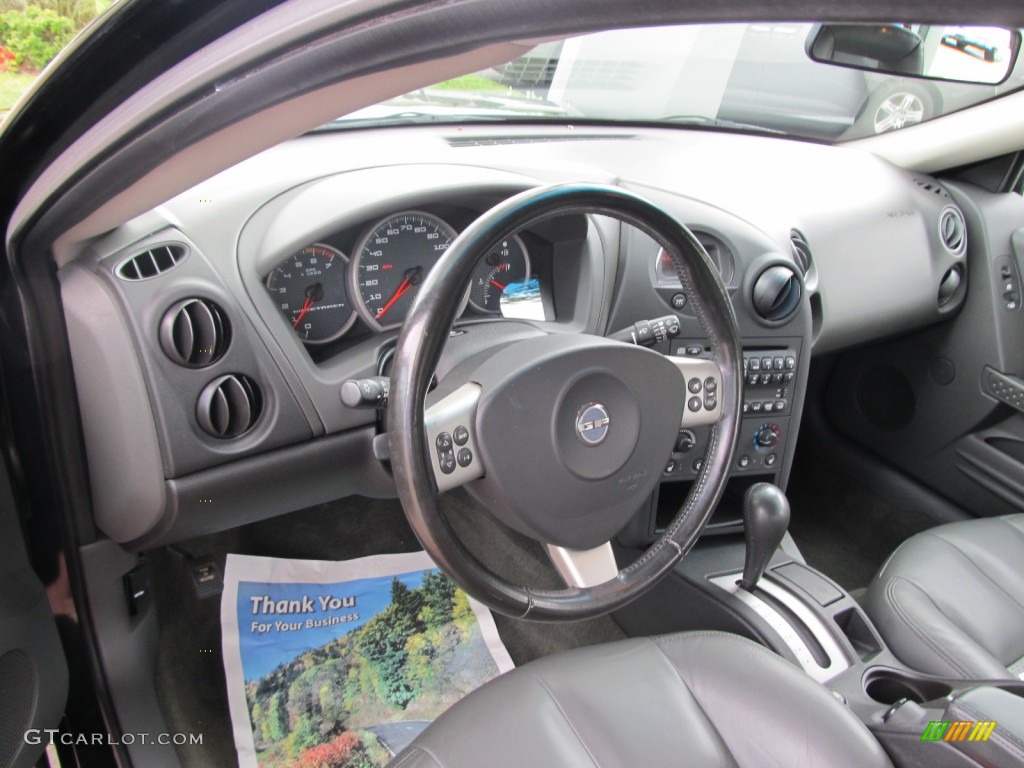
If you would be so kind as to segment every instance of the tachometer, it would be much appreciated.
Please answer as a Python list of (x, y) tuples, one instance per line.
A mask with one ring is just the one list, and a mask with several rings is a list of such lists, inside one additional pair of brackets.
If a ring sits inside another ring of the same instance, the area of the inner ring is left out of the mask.
[(346, 275), (348, 260), (340, 251), (324, 244), (314, 244), (305, 247), (278, 265), (266, 278), (267, 290), (303, 342), (310, 344), (321, 344), (337, 339), (351, 327), (356, 317), (348, 295)]
[(418, 211), (407, 211), (392, 215), (374, 224), (356, 246), (350, 283), (354, 295), (359, 296), (357, 310), (365, 321), (378, 331), (398, 326), (403, 322), (419, 286), (429, 271), (448, 248), (456, 236), (455, 230), (436, 216)]
[(507, 287), (512, 284), (522, 283), (530, 278), (530, 262), (524, 244), (518, 236), (513, 236), (504, 240), (492, 249), (478, 264), (473, 275), (470, 292), (470, 304), (479, 311), (494, 314), (501, 313), (500, 300)]

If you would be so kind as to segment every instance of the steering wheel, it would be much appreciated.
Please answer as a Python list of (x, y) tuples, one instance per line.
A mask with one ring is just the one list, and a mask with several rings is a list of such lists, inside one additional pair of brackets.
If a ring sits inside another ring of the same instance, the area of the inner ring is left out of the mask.
[[(714, 266), (701, 244), (685, 226), (645, 199), (616, 187), (578, 184), (542, 187), (518, 194), (483, 214), (454, 241), (422, 283), (398, 340), (391, 372), (388, 445), (398, 494), (413, 531), (434, 562), (468, 593), (499, 613), (534, 620), (580, 619), (609, 613), (653, 587), (690, 549), (707, 523), (724, 490), (739, 430), (742, 377), (740, 336), (731, 302)], [(487, 357), (452, 391), (426, 408), (428, 389), (475, 266), (497, 242), (543, 219), (571, 213), (605, 214), (640, 229), (661, 243), (669, 255), (711, 347), (710, 359), (664, 356), (649, 349), (586, 334), (544, 333), (512, 343)], [(464, 484), (499, 520), (543, 544), (568, 588), (561, 590), (539, 590), (513, 584), (490, 571), (459, 541), (439, 511), (438, 494)], [(710, 425), (708, 451), (695, 483), (672, 523), (638, 560), (619, 570), (610, 542), (653, 493), (681, 426)]]

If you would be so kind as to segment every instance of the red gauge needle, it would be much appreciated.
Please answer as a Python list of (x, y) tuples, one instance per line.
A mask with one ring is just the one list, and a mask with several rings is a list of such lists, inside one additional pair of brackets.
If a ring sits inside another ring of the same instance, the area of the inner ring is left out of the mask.
[(492, 285), (493, 285), (499, 289), (499, 290), (503, 291), (506, 289), (506, 285), (504, 285), (500, 283), (493, 279), (490, 280), (490, 281)]
[(293, 322), (293, 329), (296, 329), (304, 317), (312, 307), (313, 301), (311, 297), (307, 296), (300, 312)]
[(415, 267), (408, 270), (403, 280), (387, 303), (379, 310), (376, 316), (379, 319), (384, 316), (389, 309), (407, 292), (415, 285), (419, 283), (423, 268)]
[(293, 322), (293, 329), (297, 329), (301, 321), (310, 310), (314, 304), (322, 300), (324, 296), (324, 290), (322, 284), (318, 283), (314, 283), (306, 288), (306, 296), (304, 303), (300, 312)]

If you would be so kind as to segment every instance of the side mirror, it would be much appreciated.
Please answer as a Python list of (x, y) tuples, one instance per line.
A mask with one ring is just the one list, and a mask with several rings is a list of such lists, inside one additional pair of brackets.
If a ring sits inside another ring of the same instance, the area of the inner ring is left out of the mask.
[(1003, 82), (1011, 73), (1020, 45), (1020, 34), (1015, 30), (985, 27), (950, 27), (935, 25), (892, 24), (822, 24), (812, 28), (805, 45), (808, 57), (817, 62), (888, 74), (993, 85)]

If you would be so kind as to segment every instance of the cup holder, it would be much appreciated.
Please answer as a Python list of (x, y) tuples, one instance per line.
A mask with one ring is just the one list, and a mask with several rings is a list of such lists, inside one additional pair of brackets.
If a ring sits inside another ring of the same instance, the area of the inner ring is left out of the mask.
[(890, 705), (904, 698), (919, 704), (924, 702), (943, 698), (952, 693), (952, 687), (940, 681), (912, 677), (892, 670), (878, 668), (869, 670), (864, 680), (865, 692), (871, 699), (882, 704)]

